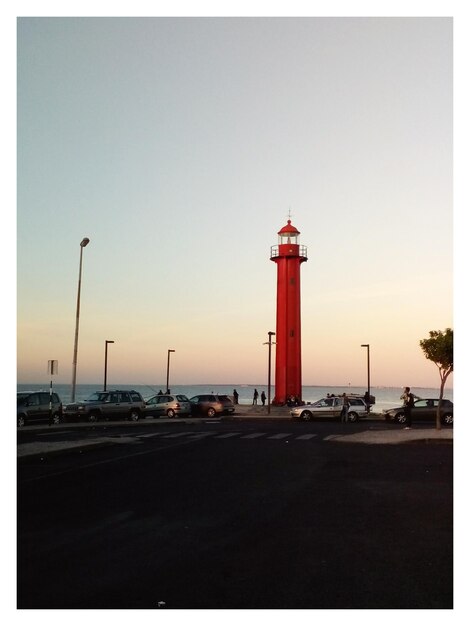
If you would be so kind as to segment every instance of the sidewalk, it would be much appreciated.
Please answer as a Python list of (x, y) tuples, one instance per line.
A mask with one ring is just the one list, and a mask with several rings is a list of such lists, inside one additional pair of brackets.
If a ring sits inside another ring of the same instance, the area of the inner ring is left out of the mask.
[[(343, 432), (325, 437), (325, 441), (338, 443), (387, 444), (398, 444), (419, 442), (436, 442), (453, 443), (453, 429), (445, 428), (438, 430), (432, 427), (418, 425), (407, 431), (400, 426), (389, 425), (380, 420), (380, 414), (371, 414), (371, 418), (365, 418), (354, 424), (345, 424)], [(112, 445), (135, 443), (136, 439), (131, 436), (116, 437), (108, 436), (98, 436), (94, 438), (90, 438), (66, 441), (36, 441), (17, 445), (17, 457), (23, 459), (31, 457), (43, 457), (74, 450), (81, 452), (86, 449)], [(289, 407), (272, 407), (269, 415), (267, 407), (248, 405), (237, 405), (235, 414), (216, 418), (160, 418), (156, 420), (145, 420), (125, 424), (128, 426), (184, 423), (189, 424), (214, 423), (222, 421), (255, 420), (255, 421), (276, 420), (291, 421)], [(51, 430), (69, 429), (74, 430), (91, 426), (85, 423), (71, 423), (52, 426)], [(29, 428), (36, 430), (42, 428), (37, 426)], [(112, 422), (108, 426), (112, 429)], [(122, 426), (122, 422), (117, 423)], [(361, 429), (357, 430), (358, 425)]]

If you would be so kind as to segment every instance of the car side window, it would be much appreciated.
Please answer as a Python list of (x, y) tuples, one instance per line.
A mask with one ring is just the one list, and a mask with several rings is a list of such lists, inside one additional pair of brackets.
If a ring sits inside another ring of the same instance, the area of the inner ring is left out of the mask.
[(141, 396), (136, 392), (131, 392), (131, 395), (132, 401), (137, 402), (141, 402), (142, 400)]
[(128, 393), (120, 393), (120, 401), (122, 402), (126, 402), (130, 403), (131, 401), (130, 394)]
[(416, 408), (420, 408), (432, 406), (432, 401), (430, 406), (428, 403), (428, 401), (424, 400), (417, 400), (419, 401), (415, 401), (414, 406)]
[(158, 398), (156, 397), (152, 397), (146, 401), (146, 404), (152, 406), (158, 403)]
[(109, 402), (113, 403), (117, 403), (119, 400), (118, 394), (116, 393), (110, 393), (107, 399)]
[(165, 395), (163, 395), (159, 397), (159, 402), (160, 404), (167, 403), (169, 401), (169, 397)]

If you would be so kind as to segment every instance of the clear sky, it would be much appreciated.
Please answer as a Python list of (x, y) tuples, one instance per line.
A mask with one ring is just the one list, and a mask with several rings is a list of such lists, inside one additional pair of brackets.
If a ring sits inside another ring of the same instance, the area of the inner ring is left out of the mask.
[(22, 18), (18, 21), (17, 362), (19, 382), (47, 382), (47, 360), (59, 359), (58, 384), (71, 382), (80, 242), (87, 235), (91, 242), (84, 250), (77, 383), (102, 382), (105, 339), (116, 341), (109, 349), (108, 382), (154, 384), (165, 381), (167, 349), (172, 348), (172, 383), (261, 383), (267, 376), (267, 332), (276, 328), (276, 265), (268, 259), (289, 211), (310, 259), (301, 267), (303, 384), (308, 385), (366, 385), (366, 343), (371, 345), (371, 385), (439, 386), (437, 367), (425, 359), (418, 342), (431, 331), (453, 326), (452, 89), (452, 19), (447, 17), (387, 18), (131, 18)]

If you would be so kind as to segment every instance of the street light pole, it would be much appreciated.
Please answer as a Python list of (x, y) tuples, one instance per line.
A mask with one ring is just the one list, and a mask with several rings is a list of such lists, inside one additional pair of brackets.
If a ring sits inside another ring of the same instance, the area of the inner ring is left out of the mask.
[(78, 288), (77, 297), (76, 316), (75, 337), (74, 342), (73, 365), (72, 383), (71, 400), (73, 403), (75, 400), (76, 376), (77, 362), (78, 342), (79, 326), (80, 304), (81, 283), (82, 263), (82, 258), (83, 248), (87, 246), (90, 241), (86, 236), (80, 243), (80, 256), (79, 271)]
[(271, 411), (271, 358), (272, 338), (275, 334), (275, 332), (269, 331), (268, 334), (268, 371), (268, 415)]
[[(370, 344), (361, 344), (361, 347), (363, 347), (367, 348), (367, 378), (368, 384), (367, 382), (368, 387), (367, 390), (368, 394), (368, 398), (370, 401)], [(368, 404), (367, 408), (367, 412), (371, 411), (370, 410), (370, 405)]]
[(107, 369), (108, 349), (108, 344), (112, 344), (115, 342), (111, 340), (105, 340), (105, 353), (104, 374), (104, 389), (102, 390), (106, 391), (107, 389)]
[(171, 352), (175, 352), (176, 351), (172, 349), (168, 349), (167, 362), (167, 371), (166, 386), (166, 390), (168, 394), (170, 390), (169, 387), (169, 378), (170, 358), (170, 354)]

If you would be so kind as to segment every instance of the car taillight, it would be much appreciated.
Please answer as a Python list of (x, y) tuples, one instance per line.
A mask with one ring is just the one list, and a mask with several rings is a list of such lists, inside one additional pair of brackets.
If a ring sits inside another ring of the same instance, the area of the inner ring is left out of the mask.
[(175, 408), (180, 408), (180, 404), (178, 403), (176, 403), (175, 406)]

